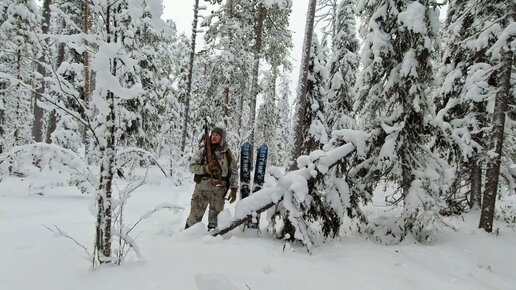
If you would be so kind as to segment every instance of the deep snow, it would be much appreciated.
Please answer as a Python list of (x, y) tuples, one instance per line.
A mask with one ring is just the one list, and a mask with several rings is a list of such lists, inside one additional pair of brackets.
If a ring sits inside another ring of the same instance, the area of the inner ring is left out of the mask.
[[(133, 223), (150, 210), (163, 203), (169, 203), (186, 208), (177, 212), (164, 209), (143, 220), (132, 235), (138, 235), (136, 242), (145, 260), (140, 262), (133, 254), (120, 266), (104, 266), (93, 270), (85, 252), (71, 240), (52, 233), (46, 227), (57, 226), (91, 251), (94, 235), (94, 216), (91, 211), (92, 197), (80, 194), (77, 189), (66, 185), (60, 176), (50, 172), (37, 173), (25, 178), (6, 177), (0, 183), (0, 290), (47, 290), (74, 289), (78, 290), (111, 289), (137, 290), (150, 289), (205, 290), (262, 289), (266, 290), (351, 289), (516, 289), (514, 273), (516, 266), (516, 233), (513, 229), (498, 221), (499, 235), (488, 234), (477, 228), (479, 213), (473, 212), (460, 217), (446, 218), (446, 222), (456, 227), (457, 231), (446, 229), (432, 245), (419, 244), (409, 238), (398, 245), (390, 246), (380, 245), (363, 236), (349, 232), (343, 237), (314, 248), (310, 256), (302, 246), (271, 239), (264, 230), (260, 235), (255, 231), (238, 229), (222, 237), (212, 237), (205, 232), (205, 224), (199, 224), (187, 230), (182, 230), (189, 208), (189, 201), (194, 186), (188, 182), (181, 186), (175, 186), (157, 170), (152, 170), (147, 178), (146, 184), (136, 190), (127, 204), (125, 213), (127, 224)], [(388, 220), (394, 212), (383, 206), (381, 194), (377, 194), (374, 203), (364, 209), (371, 217)], [(234, 212), (234, 205), (225, 204)]]

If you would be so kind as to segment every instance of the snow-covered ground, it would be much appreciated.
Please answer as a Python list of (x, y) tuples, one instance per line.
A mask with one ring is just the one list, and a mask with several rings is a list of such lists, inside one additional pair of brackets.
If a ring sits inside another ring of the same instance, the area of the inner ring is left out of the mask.
[[(141, 222), (133, 233), (144, 261), (138, 260), (133, 254), (120, 266), (106, 266), (92, 270), (85, 251), (71, 240), (55, 234), (48, 229), (56, 226), (91, 251), (94, 235), (94, 215), (92, 211), (92, 197), (80, 194), (78, 190), (63, 183), (55, 173), (43, 173), (23, 178), (7, 177), (0, 184), (0, 290), (81, 290), (108, 289), (141, 290), (152, 289), (175, 290), (240, 290), (379, 289), (516, 289), (516, 232), (498, 221), (494, 226), (499, 228), (499, 236), (491, 235), (477, 229), (479, 213), (475, 212), (459, 217), (447, 218), (447, 222), (455, 226), (457, 231), (446, 229), (432, 245), (419, 244), (409, 239), (396, 246), (379, 245), (362, 236), (350, 235), (315, 248), (310, 256), (302, 246), (285, 244), (270, 238), (265, 231), (259, 235), (254, 231), (235, 231), (224, 236), (215, 238), (206, 234), (205, 225), (199, 224), (185, 231), (183, 227), (189, 210), (189, 202), (193, 187), (192, 183), (177, 187), (153, 169), (147, 179), (146, 184), (136, 190), (126, 206), (125, 217), (127, 225), (133, 223), (150, 210), (165, 202), (184, 207), (182, 211), (161, 210)], [(369, 213), (388, 213), (380, 202), (365, 209)]]

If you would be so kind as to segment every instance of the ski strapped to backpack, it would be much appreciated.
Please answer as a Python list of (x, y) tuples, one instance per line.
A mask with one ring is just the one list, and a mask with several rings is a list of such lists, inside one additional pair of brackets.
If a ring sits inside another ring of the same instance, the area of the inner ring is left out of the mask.
[(242, 200), (243, 199), (250, 195), (250, 187), (251, 165), (251, 156), (252, 152), (250, 142), (246, 142), (241, 146), (240, 159), (240, 191)]
[[(245, 142), (241, 147), (240, 172), (240, 186), (241, 198), (243, 199), (249, 196), (251, 192), (250, 182), (251, 172), (252, 149), (249, 142)], [(266, 144), (262, 144), (257, 150), (257, 154), (256, 163), (253, 182), (252, 192), (255, 192), (261, 189), (264, 183), (265, 174), (268, 151), (268, 147)], [(247, 223), (244, 227), (253, 228), (258, 228), (259, 214), (254, 220)]]

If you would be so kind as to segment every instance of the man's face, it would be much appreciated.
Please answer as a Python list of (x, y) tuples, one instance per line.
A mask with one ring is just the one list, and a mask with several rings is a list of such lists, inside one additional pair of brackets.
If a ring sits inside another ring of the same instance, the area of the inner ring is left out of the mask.
[(212, 144), (219, 144), (219, 143), (221, 140), (222, 136), (219, 134), (214, 132), (214, 133), (211, 134), (210, 140)]

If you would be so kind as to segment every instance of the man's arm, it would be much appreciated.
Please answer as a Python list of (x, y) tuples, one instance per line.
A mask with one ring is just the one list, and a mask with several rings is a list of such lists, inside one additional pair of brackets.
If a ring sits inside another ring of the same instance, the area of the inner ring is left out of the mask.
[(203, 162), (204, 152), (204, 148), (201, 148), (195, 152), (190, 161), (190, 165), (189, 168), (191, 172), (191, 173), (199, 175), (206, 174), (203, 170)]
[(239, 188), (238, 187), (238, 181), (239, 177), (238, 172), (238, 166), (235, 157), (231, 151), (230, 152), (232, 161), (228, 169), (229, 170), (228, 174), (230, 175), (229, 184), (230, 182), (230, 188), (235, 189)]

